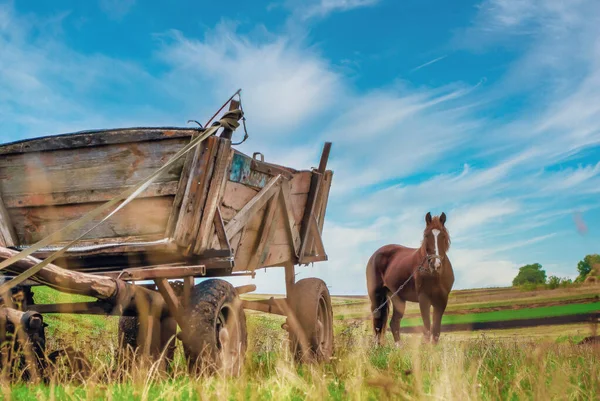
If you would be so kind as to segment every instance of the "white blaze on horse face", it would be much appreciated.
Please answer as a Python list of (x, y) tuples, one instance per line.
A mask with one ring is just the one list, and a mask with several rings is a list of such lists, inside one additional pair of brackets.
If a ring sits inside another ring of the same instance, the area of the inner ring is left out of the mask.
[(433, 229), (432, 232), (434, 236), (435, 249), (436, 255), (437, 256), (434, 263), (434, 266), (437, 270), (441, 265), (440, 255), (439, 251), (438, 238), (439, 238), (440, 230), (437, 229)]

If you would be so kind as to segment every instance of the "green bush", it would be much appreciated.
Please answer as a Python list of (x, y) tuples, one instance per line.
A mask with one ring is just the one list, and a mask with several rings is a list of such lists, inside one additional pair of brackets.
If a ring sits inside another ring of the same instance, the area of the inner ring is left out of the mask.
[(561, 283), (561, 279), (559, 277), (555, 276), (549, 276), (547, 284), (549, 289), (555, 289), (559, 287)]

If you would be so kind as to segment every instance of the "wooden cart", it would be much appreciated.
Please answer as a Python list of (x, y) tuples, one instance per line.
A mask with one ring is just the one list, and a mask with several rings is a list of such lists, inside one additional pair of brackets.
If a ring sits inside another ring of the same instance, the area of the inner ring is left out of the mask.
[[(266, 162), (259, 152), (250, 157), (232, 147), (231, 135), (242, 113), (236, 101), (230, 99), (230, 111), (220, 121), (207, 128), (139, 128), (92, 131), (45, 137), (0, 145), (0, 262), (14, 256), (109, 201), (124, 190), (134, 186), (171, 160), (171, 166), (120, 211), (86, 235), (34, 275), (10, 289), (11, 296), (3, 296), (4, 325), (11, 328), (11, 322), (36, 332), (46, 313), (71, 313), (121, 315), (119, 327), (124, 345), (129, 345), (147, 355), (156, 356), (166, 349), (167, 356), (172, 355), (177, 337), (182, 343), (191, 367), (205, 362), (237, 373), (246, 347), (245, 309), (288, 316), (283, 328), (289, 330), (292, 347), (297, 356), (310, 360), (328, 360), (333, 350), (332, 309), (328, 290), (322, 279), (308, 278), (295, 282), (295, 266), (328, 260), (321, 238), (332, 174), (326, 167), (331, 144), (326, 142), (318, 168), (299, 170)], [(236, 287), (218, 277), (253, 275), (258, 268), (284, 267), (286, 298), (242, 301), (238, 295), (255, 290), (255, 285)], [(39, 249), (2, 270), (5, 280), (27, 271), (90, 228), (93, 222), (88, 222), (51, 245)], [(34, 304), (31, 285), (46, 285), (64, 292), (94, 296), (95, 302), (60, 304)], [(173, 162), (173, 156), (209, 129), (221, 130), (220, 135), (211, 135)], [(212, 278), (195, 284), (194, 278)]]

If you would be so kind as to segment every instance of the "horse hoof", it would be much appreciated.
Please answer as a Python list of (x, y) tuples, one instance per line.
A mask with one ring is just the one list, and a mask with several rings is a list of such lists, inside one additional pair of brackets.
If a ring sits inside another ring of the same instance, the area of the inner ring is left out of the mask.
[(402, 347), (401, 346), (401, 342), (400, 341), (396, 341), (395, 343), (395, 347), (398, 348)]

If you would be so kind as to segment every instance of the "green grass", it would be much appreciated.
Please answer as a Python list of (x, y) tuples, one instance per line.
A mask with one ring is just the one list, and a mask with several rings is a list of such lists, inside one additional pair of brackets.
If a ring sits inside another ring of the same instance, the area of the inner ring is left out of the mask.
[[(329, 363), (316, 366), (296, 365), (291, 361), (286, 342), (288, 336), (280, 327), (285, 318), (248, 311), (247, 318), (249, 346), (242, 375), (238, 378), (228, 379), (217, 376), (209, 378), (188, 376), (184, 368), (180, 346), (173, 372), (165, 377), (154, 370), (126, 371), (123, 378), (114, 377), (111, 372), (123, 369), (116, 365), (112, 356), (116, 342), (116, 317), (80, 315), (47, 315), (49, 351), (68, 344), (85, 353), (93, 364), (93, 375), (82, 384), (72, 382), (68, 375), (44, 385), (11, 384), (0, 379), (0, 399), (21, 400), (133, 400), (378, 400), (464, 399), (476, 400), (600, 399), (600, 347), (578, 346), (577, 341), (591, 333), (590, 326), (582, 325), (474, 332), (443, 333), (438, 346), (420, 344), (420, 334), (402, 334), (403, 344), (402, 348), (373, 346), (370, 322), (336, 321), (334, 325), (335, 339), (335, 358)], [(582, 313), (600, 309), (600, 302), (445, 316), (444, 323), (465, 323)], [(70, 296), (44, 288), (35, 288), (36, 303), (71, 302), (89, 301), (87, 297)], [(420, 318), (405, 318), (402, 326), (421, 325)], [(334, 299), (335, 315), (348, 306)], [(389, 345), (394, 344), (388, 330), (386, 340)], [(540, 299), (550, 299), (551, 292), (545, 292)], [(482, 294), (480, 305), (488, 302)]]
[[(562, 305), (553, 306), (511, 310), (488, 312), (459, 315), (444, 315), (442, 318), (442, 325), (447, 324), (460, 324), (510, 320), (517, 319), (527, 319), (545, 317), (551, 317), (600, 311), (600, 301), (595, 303)], [(424, 324), (421, 318), (408, 318), (402, 320), (402, 327), (410, 327)]]
[(121, 380), (106, 376), (108, 361), (95, 358), (96, 352), (89, 350), (96, 374), (82, 385), (66, 380), (45, 385), (32, 385), (0, 383), (4, 399), (19, 400), (215, 400), (381, 400), (462, 399), (477, 400), (598, 399), (600, 395), (599, 371), (600, 349), (575, 345), (561, 337), (558, 332), (543, 340), (531, 340), (524, 336), (516, 340), (494, 339), (479, 335), (466, 339), (450, 334), (444, 334), (441, 343), (436, 346), (421, 344), (419, 335), (405, 335), (403, 348), (372, 346), (368, 324), (353, 325), (336, 323), (336, 355), (330, 363), (315, 366), (297, 365), (290, 360), (284, 335), (279, 328), (277, 319), (252, 314), (248, 316), (249, 346), (242, 375), (237, 378), (222, 378), (218, 376), (207, 378), (189, 376), (178, 361), (172, 374), (164, 377), (151, 370), (129, 374)]

